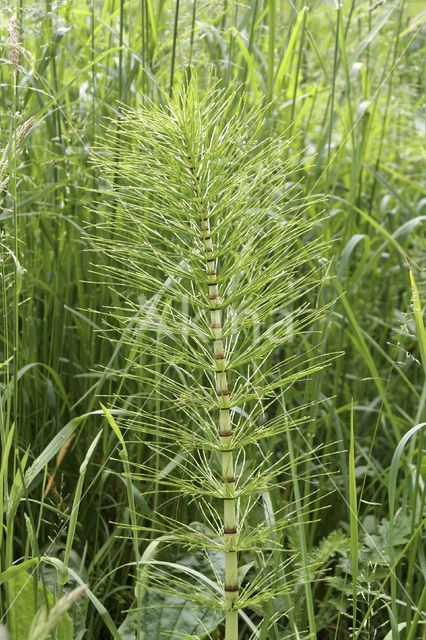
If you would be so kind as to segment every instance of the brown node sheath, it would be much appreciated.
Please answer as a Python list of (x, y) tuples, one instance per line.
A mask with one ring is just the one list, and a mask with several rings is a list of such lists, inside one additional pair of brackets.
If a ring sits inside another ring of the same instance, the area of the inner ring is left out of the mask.
[(228, 535), (236, 534), (237, 532), (237, 528), (228, 528), (230, 529), (224, 528), (224, 534), (230, 534)]

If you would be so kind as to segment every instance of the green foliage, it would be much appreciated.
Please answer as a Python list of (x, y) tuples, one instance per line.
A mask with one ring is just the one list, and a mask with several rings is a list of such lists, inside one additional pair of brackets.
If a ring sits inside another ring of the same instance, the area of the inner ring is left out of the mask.
[[(287, 431), (293, 420), (286, 410), (266, 422), (261, 418), (266, 406), (278, 405), (279, 391), (318, 371), (328, 360), (313, 353), (271, 362), (273, 352), (302, 337), (307, 327), (320, 317), (320, 311), (308, 307), (304, 297), (321, 279), (319, 261), (326, 248), (312, 232), (317, 219), (312, 198), (308, 202), (288, 180), (294, 160), (286, 160), (286, 138), (260, 139), (264, 123), (261, 109), (238, 100), (236, 92), (211, 89), (199, 97), (194, 79), (182, 93), (159, 109), (151, 104), (136, 111), (122, 110), (120, 119), (111, 124), (93, 159), (106, 182), (101, 196), (105, 203), (104, 222), (97, 225), (93, 241), (104, 238), (98, 248), (113, 260), (96, 268), (114, 284), (121, 304), (107, 314), (106, 323), (125, 334), (134, 357), (123, 376), (140, 381), (149, 402), (133, 397), (120, 431), (142, 432), (141, 443), (150, 454), (140, 466), (130, 464), (132, 479), (146, 482), (197, 503), (197, 507), (213, 524), (212, 533), (201, 535), (179, 519), (164, 518), (161, 508), (154, 511), (154, 533), (174, 531), (183, 546), (222, 551), (225, 555), (225, 577), (215, 576), (224, 591), (223, 607), (226, 612), (226, 638), (236, 639), (235, 609), (256, 605), (289, 590), (277, 581), (275, 562), (268, 560), (270, 551), (281, 547), (282, 530), (291, 518), (288, 509), (277, 512), (272, 526), (255, 506), (262, 493), (276, 485), (289, 467), (289, 460), (273, 461), (268, 453), (258, 462), (257, 450), (265, 447), (266, 441)], [(241, 589), (238, 599), (237, 554), (261, 549), (266, 570)], [(196, 602), (220, 609), (217, 594), (199, 588), (186, 595)], [(169, 574), (161, 586), (162, 592), (175, 596), (184, 587)], [(156, 393), (160, 396), (161, 409), (154, 411), (148, 399)], [(125, 149), (118, 162), (115, 153), (117, 134)], [(162, 469), (175, 460), (176, 470), (164, 477)], [(155, 304), (140, 303), (143, 295), (155, 295)], [(169, 278), (172, 283), (163, 296), (160, 286)], [(223, 501), (223, 516), (217, 502)]]
[[(53, 595), (41, 582), (37, 582), (36, 578), (32, 575), (25, 572), (20, 572), (14, 576), (8, 581), (10, 602), (9, 624), (10, 631), (14, 640), (27, 640), (30, 636), (30, 632), (31, 626), (40, 606), (44, 603), (45, 607), (51, 608), (54, 603)], [(73, 636), (73, 625), (71, 619), (65, 611), (57, 623), (57, 636), (58, 640), (72, 640)]]
[(147, 595), (142, 609), (128, 615), (119, 630), (123, 640), (135, 640), (138, 627), (143, 637), (159, 640), (165, 637), (172, 637), (178, 639), (203, 638), (208, 633), (214, 631), (222, 620), (222, 617), (208, 608), (194, 608), (193, 602), (187, 600), (155, 593), (150, 591)]
[[(156, 590), (150, 588), (151, 577), (149, 571), (161, 568), (154, 565), (148, 568), (146, 584), (147, 591), (143, 599), (142, 607), (130, 612), (119, 629), (122, 640), (134, 640), (137, 635), (137, 629), (140, 629), (141, 637), (159, 640), (168, 636), (178, 639), (196, 636), (202, 638), (213, 632), (223, 620), (224, 616), (222, 612), (213, 610), (206, 606), (200, 606), (194, 607), (194, 602), (190, 598), (180, 598), (170, 594), (160, 593)], [(187, 554), (178, 558), (175, 566), (164, 565), (166, 579), (171, 581), (189, 569), (194, 573), (185, 575), (190, 590), (199, 590), (206, 579), (214, 580), (213, 566), (224, 576), (224, 561), (223, 554), (211, 550), (206, 558), (201, 552)], [(203, 526), (198, 526), (199, 531), (203, 530)], [(200, 575), (202, 580), (196, 580)], [(137, 599), (134, 604), (137, 608)]]
[[(157, 533), (178, 514), (186, 525), (204, 518), (189, 497), (182, 512), (174, 490), (184, 461), (175, 453), (159, 458), (154, 429), (145, 437), (151, 448), (140, 445), (141, 434), (127, 432), (125, 452), (105, 420), (98, 401), (111, 408), (116, 396), (129, 398), (122, 411), (146, 401), (145, 410), (162, 416), (166, 401), (156, 384), (165, 368), (154, 348), (143, 363), (153, 367), (148, 389), (143, 378), (122, 376), (136, 359), (131, 337), (139, 321), (139, 308), (125, 333), (107, 326), (97, 311), (122, 306), (111, 274), (94, 281), (89, 264), (110, 260), (92, 252), (93, 244), (83, 228), (101, 221), (101, 207), (93, 204), (105, 180), (88, 161), (95, 138), (102, 134), (108, 117), (120, 120), (120, 110), (163, 101), (163, 92), (182, 90), (195, 75), (202, 94), (212, 74), (223, 88), (236, 82), (247, 106), (273, 98), (260, 139), (287, 135), (283, 159), (298, 154), (297, 169), (288, 178), (305, 195), (326, 195), (314, 234), (331, 242), (321, 256), (330, 279), (306, 292), (303, 302), (312, 308), (332, 305), (299, 339), (274, 348), (265, 371), (287, 358), (303, 359), (310, 353), (345, 353), (329, 367), (285, 388), (285, 407), (292, 414), (293, 430), (270, 437), (259, 455), (278, 463), (292, 450), (292, 467), (255, 505), (248, 516), (258, 522), (266, 514), (271, 527), (287, 507), (296, 525), (283, 530), (284, 552), (275, 550), (276, 577), (292, 591), (239, 617), (244, 639), (258, 629), (261, 640), (316, 637), (320, 640), (348, 638), (353, 627), (353, 584), (358, 585), (355, 638), (417, 640), (424, 632), (425, 583), (424, 540), (424, 435), (421, 427), (394, 458), (401, 437), (425, 421), (424, 339), (425, 267), (424, 105), (426, 44), (423, 0), (346, 0), (338, 11), (331, 0), (313, 0), (305, 11), (304, 2), (179, 0), (21, 2), (0, 8), (1, 50), (0, 176), (2, 207), (0, 213), (0, 575), (4, 578), (20, 559), (33, 567), (46, 554), (60, 563), (68, 540), (70, 570), (91, 587), (73, 624), (78, 640), (114, 636), (134, 602), (135, 565), (152, 543), (160, 544), (159, 561), (175, 562), (183, 550), (158, 542)], [(124, 477), (125, 464), (147, 462), (159, 464), (164, 482)], [(321, 565), (314, 559), (322, 541), (343, 530), (342, 548)], [(157, 296), (171, 300), (176, 283), (168, 277), (154, 294), (146, 293), (139, 306), (155, 313)], [(7, 581), (0, 586), (0, 635), (7, 621)], [(79, 470), (101, 426), (102, 434), (89, 461), (82, 488)], [(13, 65), (9, 63), (8, 25), (16, 8)], [(358, 539), (350, 532), (350, 497), (358, 509)], [(260, 422), (262, 428), (279, 414), (267, 401)], [(352, 554), (358, 549), (358, 575), (354, 577), (347, 539), (352, 535)], [(265, 569), (260, 554), (248, 564), (253, 576)], [(117, 136), (115, 151), (117, 168), (126, 149)], [(315, 458), (318, 445), (328, 445), (334, 456)], [(248, 475), (256, 469), (250, 452), (243, 464)], [(174, 385), (183, 384), (177, 368), (168, 370)], [(52, 576), (49, 586), (58, 598), (62, 586)], [(309, 582), (311, 562), (320, 572)], [(353, 403), (353, 452), (349, 455)], [(262, 362), (244, 366), (250, 375)], [(161, 521), (152, 522), (152, 511), (163, 514)]]

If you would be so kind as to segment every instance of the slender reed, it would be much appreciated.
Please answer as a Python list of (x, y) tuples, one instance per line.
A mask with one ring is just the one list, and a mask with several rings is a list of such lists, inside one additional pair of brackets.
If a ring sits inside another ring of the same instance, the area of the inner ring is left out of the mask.
[[(13, 206), (14, 252), (14, 294), (13, 317), (13, 339), (14, 373), (13, 410), (13, 414), (16, 427), (18, 419), (18, 383), (19, 361), (19, 271), (19, 246), (17, 180), (17, 172), (16, 153), (13, 152), (17, 147), (17, 82), (19, 67), (19, 50), (17, 28), (17, 18), (12, 16), (9, 26), (9, 57), (12, 73), (12, 78), (11, 86), (13, 94), (9, 146), (9, 191), (12, 198)], [(15, 429), (15, 440), (17, 443), (17, 428)]]

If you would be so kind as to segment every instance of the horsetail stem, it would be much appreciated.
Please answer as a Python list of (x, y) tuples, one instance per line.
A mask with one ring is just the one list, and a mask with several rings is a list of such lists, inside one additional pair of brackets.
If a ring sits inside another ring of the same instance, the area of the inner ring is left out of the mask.
[[(292, 306), (306, 288), (304, 265), (322, 255), (322, 242), (297, 243), (312, 223), (301, 215), (284, 222), (281, 213), (294, 206), (302, 214), (305, 204), (283, 190), (284, 168), (281, 164), (284, 141), (282, 137), (260, 144), (264, 113), (258, 105), (235, 104), (236, 90), (213, 87), (200, 98), (195, 76), (177, 97), (165, 97), (166, 106), (143, 105), (136, 111), (124, 109), (117, 127), (124, 142), (129, 141), (129, 148), (123, 158), (119, 207), (106, 205), (105, 226), (112, 238), (101, 250), (119, 256), (114, 280), (123, 293), (123, 311), (120, 305), (111, 315), (126, 327), (134, 312), (133, 298), (143, 321), (131, 341), (144, 357), (139, 378), (163, 398), (160, 408), (152, 397), (149, 408), (139, 404), (131, 411), (133, 428), (141, 432), (148, 451), (153, 451), (132, 476), (172, 490), (195, 507), (195, 521), (189, 526), (163, 513), (163, 505), (157, 502), (158, 514), (146, 527), (150, 541), (163, 531), (210, 562), (206, 574), (187, 572), (185, 558), (180, 559), (165, 573), (163, 560), (150, 569), (155, 586), (150, 591), (174, 600), (180, 596), (199, 619), (189, 624), (186, 633), (205, 635), (204, 612), (212, 615), (211, 631), (224, 623), (224, 640), (236, 640), (247, 631), (239, 622), (240, 613), (289, 592), (288, 582), (277, 576), (273, 567), (288, 520), (288, 509), (279, 509), (272, 519), (258, 499), (288, 472), (287, 459), (270, 465), (268, 455), (250, 472), (245, 464), (258, 444), (288, 431), (287, 414), (259, 426), (263, 398), (270, 398), (276, 390), (317, 370), (323, 363), (306, 366), (301, 361), (295, 371), (267, 372), (268, 379), (251, 373), (248, 378), (240, 373), (255, 360), (268, 362), (278, 345), (288, 342), (288, 323), (279, 321), (259, 339), (250, 340), (255, 327), (270, 326), (273, 311)], [(105, 152), (117, 132), (112, 128), (94, 160), (116, 181), (114, 156)], [(245, 589), (239, 587), (240, 571), (247, 571), (246, 555), (261, 554), (265, 571), (248, 577)], [(140, 292), (152, 292), (155, 314), (140, 304)], [(294, 309), (291, 319), (306, 325), (305, 311)], [(256, 526), (246, 526), (246, 516), (255, 508)], [(165, 475), (159, 460), (178, 465)], [(230, 370), (239, 383), (230, 385)], [(153, 283), (149, 265), (158, 272)], [(152, 379), (158, 365), (162, 375)], [(135, 267), (130, 280), (127, 265)], [(307, 320), (320, 315), (315, 309)], [(169, 638), (177, 636), (168, 628)]]
[(215, 257), (211, 230), (209, 207), (203, 196), (199, 178), (196, 169), (196, 161), (185, 142), (187, 153), (188, 167), (193, 180), (201, 225), (201, 233), (206, 265), (206, 282), (210, 303), (209, 308), (212, 337), (212, 349), (215, 365), (216, 396), (219, 413), (218, 435), (220, 440), (223, 489), (223, 546), (225, 557), (225, 572), (224, 591), (225, 613), (225, 640), (238, 640), (238, 610), (237, 606), (239, 589), (238, 581), (237, 530), (235, 484), (233, 450), (230, 446), (232, 439), (232, 426), (230, 414), (230, 396), (229, 392), (224, 343), (222, 333), (222, 318), (217, 277), (217, 261)]

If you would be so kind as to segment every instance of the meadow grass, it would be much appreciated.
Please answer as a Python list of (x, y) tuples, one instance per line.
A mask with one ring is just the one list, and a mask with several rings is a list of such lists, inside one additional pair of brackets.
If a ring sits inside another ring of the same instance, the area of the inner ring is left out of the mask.
[[(237, 82), (240, 94), (267, 107), (262, 137), (287, 135), (286, 155), (298, 158), (297, 167), (287, 175), (287, 187), (299, 184), (304, 196), (323, 196), (322, 204), (313, 205), (309, 215), (322, 213), (313, 234), (324, 239), (322, 285), (305, 293), (306, 304), (327, 310), (301, 338), (274, 350), (270, 358), (278, 363), (288, 356), (340, 353), (332, 366), (286, 388), (282, 411), (308, 406), (310, 422), (270, 441), (268, 450), (276, 461), (287, 455), (291, 463), (285, 493), (277, 485), (263, 499), (271, 520), (287, 504), (295, 504), (294, 522), (283, 538), (286, 554), (276, 554), (276, 574), (283, 582), (296, 575), (292, 590), (264, 608), (255, 605), (240, 622), (240, 637), (279, 638), (424, 638), (425, 598), (424, 522), (425, 512), (425, 463), (421, 423), (425, 422), (426, 356), (424, 333), (425, 206), (426, 192), (424, 183), (426, 116), (424, 103), (426, 34), (421, 1), (354, 2), (313, 1), (306, 9), (303, 2), (162, 0), (21, 3), (2, 8), (1, 121), (2, 142), (1, 291), (2, 302), (0, 416), (2, 460), (0, 470), (0, 541), (1, 623), (17, 630), (13, 601), (22, 586), (11, 568), (21, 565), (33, 596), (31, 615), (80, 584), (90, 586), (70, 611), (76, 638), (127, 637), (118, 631), (134, 601), (134, 560), (174, 562), (180, 553), (152, 533), (150, 544), (131, 537), (130, 528), (152, 526), (153, 509), (173, 518), (177, 506), (156, 484), (132, 481), (127, 473), (129, 463), (143, 463), (147, 453), (130, 430), (123, 447), (100, 405), (101, 401), (113, 417), (126, 410), (119, 397), (140, 403), (155, 415), (163, 407), (160, 391), (145, 396), (139, 380), (123, 376), (135, 355), (125, 331), (111, 333), (98, 312), (120, 304), (113, 283), (92, 276), (93, 264), (111, 265), (85, 229), (98, 222), (99, 190), (105, 190), (105, 175), (90, 162), (90, 154), (109, 117), (119, 120), (126, 107), (164, 102), (163, 95), (185, 87), (194, 71), (201, 91), (212, 76), (225, 88)], [(15, 15), (20, 66), (9, 60), (8, 26)], [(147, 629), (147, 612), (128, 637), (146, 637), (160, 632)], [(180, 517), (185, 524), (201, 520), (199, 509), (192, 503)], [(117, 167), (126, 151), (119, 130), (114, 141)], [(154, 381), (162, 377), (158, 353), (149, 361)], [(321, 445), (334, 452), (332, 457), (304, 456)], [(151, 606), (148, 571), (143, 577), (145, 601)], [(177, 477), (172, 463), (157, 471)], [(221, 624), (211, 637), (224, 637)], [(263, 571), (260, 559), (252, 573)]]

